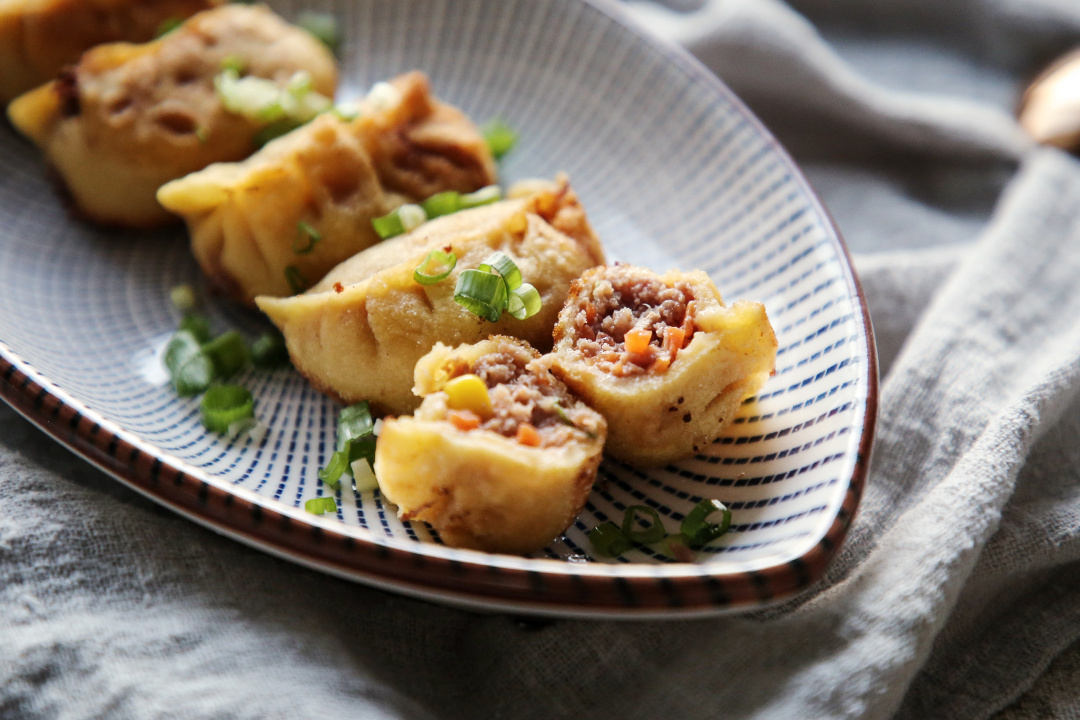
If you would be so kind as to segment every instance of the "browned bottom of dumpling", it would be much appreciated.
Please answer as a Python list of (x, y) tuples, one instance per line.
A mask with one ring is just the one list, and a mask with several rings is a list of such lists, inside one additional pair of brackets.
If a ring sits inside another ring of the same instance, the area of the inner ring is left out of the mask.
[(715, 286), (704, 273), (672, 271), (661, 276), (647, 269), (626, 265), (591, 268), (574, 284), (554, 330), (555, 345), (553, 371), (579, 395), (607, 418), (609, 425), (608, 454), (634, 464), (651, 465), (672, 461), (698, 452), (716, 437), (735, 417), (742, 400), (758, 391), (773, 371), (778, 342), (761, 303), (741, 301), (725, 307)]
[(560, 534), (581, 511), (592, 485), (601, 459), (606, 429), (605, 419), (572, 396), (565, 386), (548, 372), (546, 363), (527, 343), (498, 335), (482, 342), (452, 349), (440, 343), (416, 365), (416, 393), (426, 396), (415, 416), (386, 420), (376, 448), (375, 472), (384, 496), (399, 507), (399, 517), (431, 523), (447, 544), (495, 552), (524, 553), (540, 549)]

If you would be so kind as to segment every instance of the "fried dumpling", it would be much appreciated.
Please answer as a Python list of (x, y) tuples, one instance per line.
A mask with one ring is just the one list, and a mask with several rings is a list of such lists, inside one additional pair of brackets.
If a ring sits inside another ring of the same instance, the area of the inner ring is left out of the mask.
[(4, 0), (0, 5), (0, 102), (5, 104), (18, 95), (51, 79), (66, 65), (76, 62), (84, 51), (98, 44), (122, 41), (133, 42), (146, 42), (154, 38), (167, 22), (183, 20), (200, 11), (222, 4), (225, 0), (157, 0), (153, 3), (142, 0)]
[[(258, 297), (257, 304), (283, 332), (294, 366), (319, 389), (346, 403), (368, 400), (377, 411), (399, 414), (411, 411), (420, 402), (411, 392), (413, 366), (439, 341), (449, 344), (476, 342), (492, 334), (514, 335), (545, 351), (551, 346), (551, 330), (573, 280), (585, 270), (603, 262), (602, 251), (571, 188), (563, 181), (512, 199), (434, 219), (410, 232), (369, 248), (334, 268), (322, 281), (306, 293), (289, 298)], [(454, 301), (455, 282), (462, 270), (479, 266), (494, 251), (503, 251), (516, 263), (525, 281), (535, 286), (542, 299), (541, 311), (523, 321), (504, 313), (498, 322), (484, 321)], [(430, 286), (415, 282), (414, 271), (434, 249), (449, 249), (457, 256), (456, 266), (447, 278)]]
[(118, 43), (99, 46), (85, 53), (75, 67), (61, 73), (59, 78), (16, 99), (9, 107), (9, 115), (16, 128), (42, 148), (72, 197), (75, 211), (89, 219), (108, 225), (138, 228), (156, 227), (176, 219), (157, 203), (155, 195), (160, 185), (216, 162), (240, 160), (254, 152), (253, 138), (262, 124), (225, 109), (213, 81), (227, 63), (241, 63), (247, 75), (286, 84), (298, 70), (309, 73), (314, 91), (332, 97), (337, 82), (333, 56), (312, 34), (288, 24), (263, 6), (230, 5), (201, 13), (158, 40), (141, 45)]
[(445, 189), (468, 193), (495, 182), (495, 165), (482, 135), (463, 113), (432, 98), (427, 77), (414, 71), (391, 81), (388, 99), (362, 101), (357, 119), (347, 122), (330, 113), (274, 141), (242, 163), (220, 163), (164, 185), (157, 196), (163, 206), (185, 218), (191, 232), (193, 252), (207, 276), (236, 299), (251, 304), (257, 295), (284, 296), (297, 292), (288, 280), (318, 281), (337, 264), (381, 240), (370, 222), (406, 202), (417, 202)]
[(609, 422), (607, 452), (614, 457), (635, 464), (654, 465), (686, 457), (706, 446), (734, 419), (742, 401), (759, 390), (774, 370), (777, 341), (762, 304), (743, 300), (726, 307), (717, 289), (705, 273), (673, 271), (660, 275), (643, 268), (620, 264), (592, 268), (574, 283), (554, 331), (553, 372)]
[(425, 398), (414, 416), (385, 420), (376, 447), (374, 470), (384, 497), (397, 505), (400, 518), (431, 523), (448, 545), (498, 552), (525, 553), (542, 548), (566, 529), (583, 508), (600, 463), (606, 430), (604, 418), (572, 396), (564, 384), (551, 375), (537, 351), (518, 339), (496, 337), (453, 349), (439, 343), (415, 365), (415, 392)]

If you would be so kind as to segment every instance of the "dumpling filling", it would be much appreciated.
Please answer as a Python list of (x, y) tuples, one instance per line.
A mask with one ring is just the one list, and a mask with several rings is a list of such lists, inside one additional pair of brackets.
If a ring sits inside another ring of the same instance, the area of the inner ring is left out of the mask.
[(548, 372), (548, 362), (520, 343), (505, 340), (500, 342), (496, 351), (482, 356), (472, 366), (462, 358), (455, 359), (449, 368), (444, 369), (446, 381), (442, 391), (445, 395), (445, 405), (433, 401), (416, 414), (419, 419), (435, 419), (442, 414), (459, 430), (487, 430), (515, 440), (524, 445), (544, 448), (565, 446), (578, 432), (594, 437), (598, 431), (598, 415), (575, 402), (563, 384)]
[(605, 269), (603, 275), (597, 278), (589, 291), (573, 293), (569, 302), (575, 349), (586, 360), (602, 371), (621, 377), (665, 371), (675, 359), (678, 352), (690, 342), (695, 331), (694, 317), (696, 304), (693, 289), (689, 283), (680, 280), (669, 286), (655, 276), (638, 273), (628, 266), (617, 265)]

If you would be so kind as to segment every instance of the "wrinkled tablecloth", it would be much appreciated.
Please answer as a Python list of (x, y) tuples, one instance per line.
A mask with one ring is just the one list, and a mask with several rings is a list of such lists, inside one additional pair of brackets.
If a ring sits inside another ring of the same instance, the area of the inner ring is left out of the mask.
[(863, 504), (847, 542), (822, 583), (797, 601), (747, 615), (679, 622), (532, 621), (509, 616), (472, 614), (380, 592), (313, 572), (236, 544), (143, 499), (62, 449), (5, 406), (0, 407), (0, 718), (56, 718), (1036, 718), (1080, 717), (1080, 239), (1080, 162), (1029, 142), (1011, 116), (1021, 89), (1042, 64), (1080, 41), (1080, 1), (1051, 0), (668, 0), (666, 6), (635, 1), (626, 6), (651, 31), (689, 48), (743, 97), (791, 150), (835, 217), (856, 259), (876, 328), (883, 378), (876, 450)]

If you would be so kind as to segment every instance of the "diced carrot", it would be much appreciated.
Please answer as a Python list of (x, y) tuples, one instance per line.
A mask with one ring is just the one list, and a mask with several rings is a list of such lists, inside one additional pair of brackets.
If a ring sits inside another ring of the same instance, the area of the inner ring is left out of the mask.
[(659, 355), (648, 370), (652, 373), (661, 373), (667, 370), (671, 363), (671, 358), (667, 356)]
[(530, 423), (522, 423), (518, 428), (516, 435), (516, 439), (520, 444), (532, 447), (538, 447), (541, 443), (540, 437), (536, 429)]
[(684, 317), (684, 321), (682, 325), (682, 329), (684, 332), (684, 338), (692, 336), (694, 328), (694, 316), (696, 308), (696, 301), (691, 300), (687, 305), (686, 311)]
[(643, 354), (647, 352), (652, 338), (652, 331), (647, 329), (639, 328), (634, 328), (627, 332), (624, 339), (625, 347), (628, 352), (635, 354)]
[(453, 410), (448, 413), (448, 419), (458, 430), (467, 431), (478, 428), (480, 424), (480, 419), (478, 415), (468, 410)]
[(680, 327), (673, 327), (669, 326), (665, 328), (664, 341), (664, 346), (669, 352), (673, 360), (677, 351), (683, 348), (686, 335), (685, 331)]

